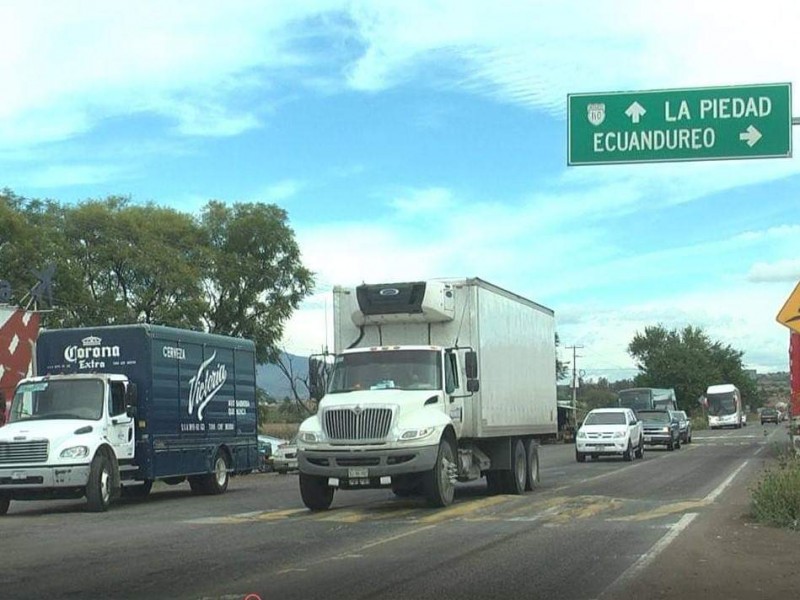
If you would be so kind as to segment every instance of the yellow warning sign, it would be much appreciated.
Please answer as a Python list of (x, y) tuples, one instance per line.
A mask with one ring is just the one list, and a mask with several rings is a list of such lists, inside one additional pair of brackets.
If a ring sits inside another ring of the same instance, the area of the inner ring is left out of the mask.
[(790, 295), (783, 307), (779, 312), (776, 318), (777, 321), (794, 331), (800, 333), (800, 282)]

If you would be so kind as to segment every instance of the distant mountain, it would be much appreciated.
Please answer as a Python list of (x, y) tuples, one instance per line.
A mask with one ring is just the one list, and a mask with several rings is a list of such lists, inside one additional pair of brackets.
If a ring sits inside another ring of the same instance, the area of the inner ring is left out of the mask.
[[(291, 388), (286, 376), (281, 371), (279, 367), (273, 364), (265, 364), (256, 366), (256, 380), (257, 386), (263, 389), (268, 395), (277, 400), (282, 400), (287, 397), (292, 398)], [(296, 377), (304, 379), (308, 376), (308, 357), (295, 355), (287, 353), (282, 353), (281, 357), (285, 365), (291, 364), (292, 369)], [(305, 387), (301, 384), (299, 389), (305, 391)]]

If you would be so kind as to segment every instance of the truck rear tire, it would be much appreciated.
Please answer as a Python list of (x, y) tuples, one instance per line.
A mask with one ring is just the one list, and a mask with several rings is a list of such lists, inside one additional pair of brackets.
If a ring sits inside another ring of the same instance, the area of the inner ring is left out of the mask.
[(230, 478), (228, 470), (229, 464), (226, 453), (221, 450), (217, 450), (213, 462), (213, 471), (205, 475), (203, 481), (204, 492), (209, 495), (218, 495), (224, 493), (227, 489)]
[(11, 500), (9, 495), (4, 494), (0, 496), (0, 516), (4, 515), (8, 512)]
[(308, 475), (301, 472), (299, 476), (300, 489), (302, 500), (306, 507), (312, 511), (319, 511), (328, 510), (332, 502), (335, 489), (327, 484), (326, 478), (318, 476)]
[(110, 462), (103, 452), (99, 452), (94, 458), (91, 464), (89, 478), (86, 488), (87, 507), (90, 512), (105, 512), (109, 507), (111, 500), (111, 489), (113, 478)]
[(527, 473), (525, 489), (527, 491), (532, 491), (538, 486), (540, 479), (538, 453), (538, 446), (533, 440), (529, 440), (525, 443), (526, 449), (526, 455)]
[(507, 494), (520, 495), (524, 493), (525, 488), (527, 481), (527, 464), (525, 448), (521, 439), (517, 439), (512, 442), (511, 465), (510, 469), (504, 472), (505, 483), (504, 487)]
[(435, 467), (423, 475), (423, 489), (428, 504), (432, 507), (444, 507), (449, 505), (453, 502), (455, 486), (451, 478), (451, 473), (455, 468), (455, 454), (452, 444), (446, 439), (442, 439), (439, 446)]
[(629, 462), (633, 460), (633, 452), (630, 440), (629, 441), (626, 451), (623, 452), (623, 460), (627, 462)]

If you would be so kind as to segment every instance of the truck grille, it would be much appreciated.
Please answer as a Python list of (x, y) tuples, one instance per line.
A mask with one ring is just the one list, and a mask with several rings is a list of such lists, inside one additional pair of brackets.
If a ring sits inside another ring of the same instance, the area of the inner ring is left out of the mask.
[(0, 464), (29, 463), (46, 463), (48, 458), (49, 444), (47, 440), (36, 440), (32, 441), (0, 442)]
[(376, 441), (383, 441), (389, 433), (392, 417), (392, 410), (388, 408), (367, 408), (361, 409), (355, 407), (351, 408), (341, 408), (329, 409), (325, 411), (323, 421), (325, 432), (329, 439), (340, 441), (344, 440), (361, 442)]

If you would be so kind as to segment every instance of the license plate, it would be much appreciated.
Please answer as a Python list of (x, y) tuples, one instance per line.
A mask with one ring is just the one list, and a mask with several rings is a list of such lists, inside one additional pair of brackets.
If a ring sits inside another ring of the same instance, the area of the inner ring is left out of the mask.
[(13, 471), (11, 475), (11, 479), (14, 480), (22, 480), (27, 478), (27, 476), (26, 472), (22, 471)]
[(369, 478), (368, 468), (363, 467), (361, 468), (348, 468), (348, 478), (350, 479)]

